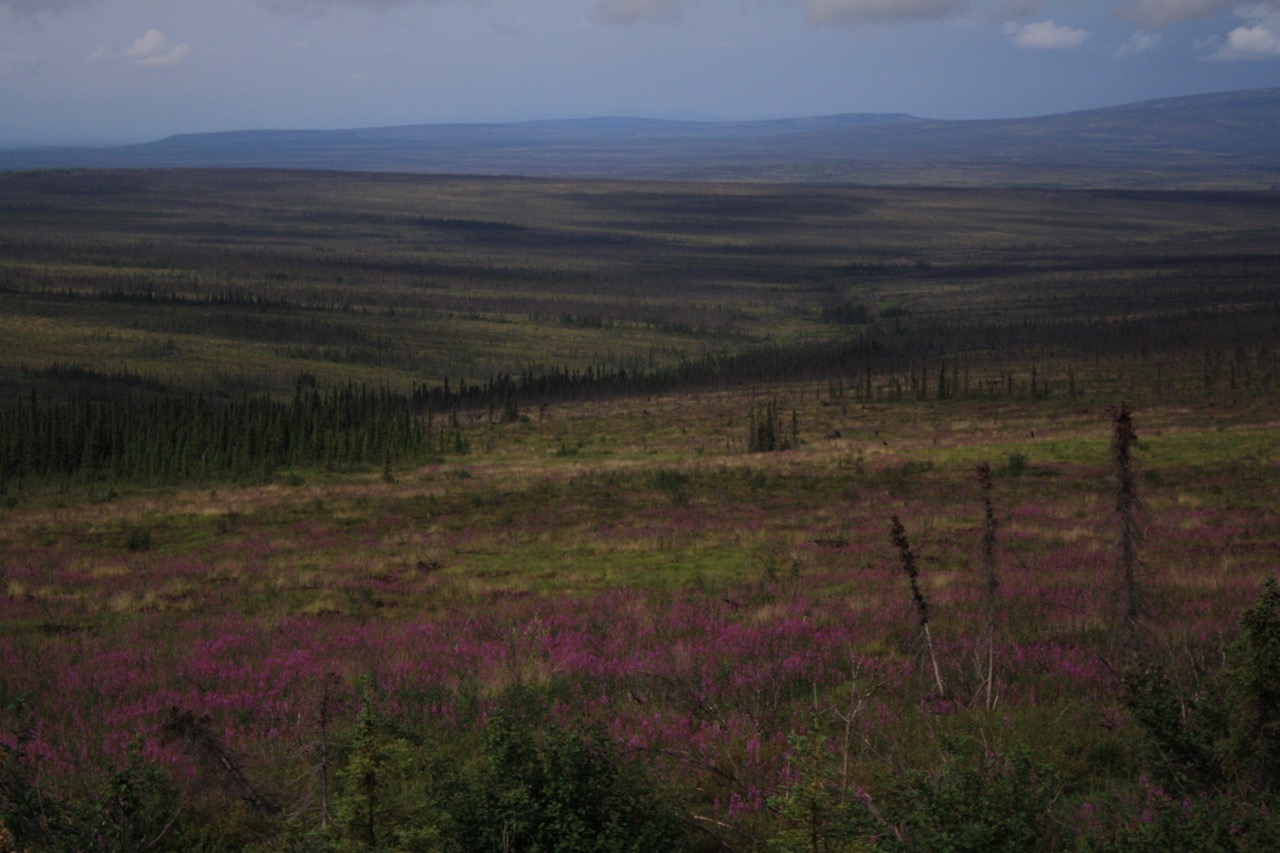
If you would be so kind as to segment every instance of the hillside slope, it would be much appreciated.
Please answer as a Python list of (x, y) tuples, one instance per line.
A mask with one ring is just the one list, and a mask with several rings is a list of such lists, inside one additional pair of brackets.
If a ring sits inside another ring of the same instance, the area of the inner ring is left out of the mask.
[(761, 121), (713, 122), (610, 118), (489, 124), (424, 125), (327, 131), (265, 130), (182, 135), (130, 146), (0, 150), (0, 169), (100, 167), (266, 167), (398, 172), (611, 178), (796, 181), (858, 183), (961, 184), (977, 183), (1118, 186), (1274, 186), (1280, 181), (1280, 88), (1172, 98), (1063, 114), (1008, 120), (942, 121), (897, 114), (858, 114)]

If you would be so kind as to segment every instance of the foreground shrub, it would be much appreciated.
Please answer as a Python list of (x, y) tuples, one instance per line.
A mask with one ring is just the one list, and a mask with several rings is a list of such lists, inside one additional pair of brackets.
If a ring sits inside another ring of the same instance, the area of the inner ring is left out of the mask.
[(292, 849), (394, 853), (489, 853), (493, 851), (540, 853), (661, 853), (685, 849), (688, 833), (677, 812), (650, 782), (642, 766), (625, 758), (599, 728), (557, 721), (539, 696), (520, 688), (507, 694), (481, 731), (483, 742), (475, 749), (466, 736), (448, 743), (414, 735), (380, 712), (375, 701), (366, 693), (336, 780), (331, 820), (309, 829), (294, 826)]
[(1125, 676), (1125, 702), (1144, 735), (1140, 758), (1148, 773), (1141, 781), (1141, 795), (1109, 804), (1107, 811), (1116, 816), (1108, 823), (1095, 820), (1086, 830), (1087, 850), (1144, 850), (1259, 851), (1280, 849), (1280, 643), (1280, 584), (1268, 577), (1255, 602), (1241, 614), (1239, 635), (1226, 648), (1226, 665), (1205, 689), (1190, 693), (1179, 690), (1162, 668), (1148, 663), (1135, 668)]
[(932, 769), (911, 769), (901, 774), (881, 766), (859, 781), (846, 781), (820, 721), (815, 719), (808, 730), (790, 737), (790, 781), (769, 802), (782, 820), (769, 846), (780, 853), (830, 853), (861, 850), (924, 851), (935, 853), (1019, 853), (1044, 848), (1049, 840), (1052, 810), (1061, 793), (1061, 785), (1054, 770), (1034, 763), (1024, 749), (998, 755), (970, 739), (941, 737), (941, 761)]
[(511, 850), (544, 853), (655, 853), (685, 849), (688, 833), (675, 810), (652, 786), (640, 765), (626, 760), (599, 728), (554, 721), (543, 706), (532, 702), (527, 695), (517, 691), (487, 725), (483, 764), (455, 793), (458, 850), (471, 851)]
[(82, 799), (67, 802), (45, 795), (40, 788), (37, 770), (20, 749), (0, 748), (0, 851), (12, 850), (67, 851), (105, 850), (110, 851), (141, 850), (172, 851), (193, 849), (183, 837), (181, 796), (167, 776), (142, 759), (138, 748), (131, 748), (123, 765), (114, 769), (101, 784)]

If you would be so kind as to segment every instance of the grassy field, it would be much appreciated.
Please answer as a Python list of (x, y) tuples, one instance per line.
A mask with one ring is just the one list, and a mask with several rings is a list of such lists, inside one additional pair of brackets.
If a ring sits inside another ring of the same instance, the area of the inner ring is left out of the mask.
[[(0, 382), (11, 410), (45, 412), (85, 396), (129, 406), (196, 393), (216, 408), (259, 395), (279, 401), (353, 384), (394, 390), (553, 371), (628, 371), (629, 380), (456, 399), (413, 415), (449, 427), (458, 442), (341, 465), (303, 462), (126, 477), (123, 467), (23, 468), (18, 435), (1, 440), (13, 472), (0, 486), (0, 816), (17, 849), (489, 850), (516, 849), (863, 850), (1271, 849), (1280, 769), (1272, 695), (1280, 631), (1264, 582), (1276, 575), (1280, 454), (1277, 358), (1280, 196), (1261, 193), (1124, 193), (672, 185), (236, 172), (80, 173), (0, 175)], [(1123, 401), (1133, 415), (1135, 508), (1117, 510), (1116, 412)], [(926, 621), (890, 532), (896, 517), (910, 545)], [(1139, 534), (1131, 585), (1117, 546), (1126, 523)], [(772, 417), (783, 450), (760, 452), (758, 426)], [(695, 363), (715, 366), (684, 381), (645, 379)]]

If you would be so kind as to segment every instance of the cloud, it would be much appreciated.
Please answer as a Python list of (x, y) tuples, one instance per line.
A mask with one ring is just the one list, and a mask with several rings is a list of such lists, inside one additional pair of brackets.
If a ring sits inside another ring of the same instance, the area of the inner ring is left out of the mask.
[(142, 36), (134, 41), (131, 47), (124, 51), (125, 56), (138, 58), (148, 56), (164, 49), (167, 40), (163, 33), (154, 29), (150, 29)]
[(600, 0), (591, 19), (599, 23), (618, 25), (627, 25), (639, 23), (671, 23), (678, 20), (681, 9), (690, 0)]
[(806, 9), (810, 19), (818, 23), (842, 23), (883, 22), (921, 20), (935, 20), (953, 17), (968, 11), (971, 5), (970, 0), (799, 0)]
[(1229, 61), (1271, 59), (1280, 58), (1280, 8), (1267, 4), (1240, 7), (1237, 14), (1249, 23), (1231, 30), (1224, 40), (1214, 39), (1202, 46), (1211, 50), (1205, 58), (1216, 61)]
[[(971, 7), (974, 0), (785, 0), (790, 4), (802, 7), (810, 20), (816, 24), (839, 24), (878, 23), (945, 19), (966, 13)], [(671, 23), (678, 20), (683, 9), (699, 0), (597, 0), (593, 21), (616, 25), (628, 25), (640, 23)]]
[(1085, 41), (1090, 35), (1087, 31), (1058, 25), (1052, 19), (1038, 22), (1022, 24), (1007, 23), (1004, 28), (1005, 35), (1019, 48), (1030, 49), (1064, 49), (1077, 47)]
[(40, 13), (57, 13), (76, 6), (86, 5), (93, 0), (0, 0), (0, 9), (7, 8), (21, 15), (34, 15)]
[(986, 17), (994, 20), (1005, 21), (1022, 19), (1040, 15), (1044, 8), (1044, 0), (1003, 0), (993, 5)]
[(32, 54), (0, 51), (0, 74), (11, 72), (20, 67), (35, 64), (39, 58)]
[(260, 5), (271, 10), (311, 14), (322, 14), (341, 9), (389, 10), (400, 7), (411, 6), (440, 5), (447, 2), (468, 2), (474, 5), (482, 5), (485, 0), (255, 0)]
[(1161, 45), (1163, 38), (1160, 34), (1143, 31), (1134, 33), (1130, 38), (1116, 50), (1115, 55), (1119, 57), (1133, 56), (1154, 50)]
[(141, 67), (152, 67), (172, 65), (182, 59), (191, 49), (184, 43), (175, 45), (169, 42), (165, 34), (155, 29), (151, 29), (134, 41), (132, 45), (121, 54), (125, 57), (133, 59), (135, 64)]
[(1117, 15), (1145, 27), (1160, 28), (1174, 24), (1215, 15), (1239, 5), (1239, 0), (1131, 0), (1117, 8)]

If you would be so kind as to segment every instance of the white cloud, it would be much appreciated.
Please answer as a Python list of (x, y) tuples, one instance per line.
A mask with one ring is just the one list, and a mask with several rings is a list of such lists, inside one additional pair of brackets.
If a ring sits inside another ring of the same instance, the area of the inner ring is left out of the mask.
[(0, 0), (0, 8), (9, 8), (22, 15), (33, 15), (39, 13), (47, 13), (60, 12), (69, 8), (87, 3), (90, 0)]
[(991, 19), (1004, 21), (1021, 19), (1036, 16), (1042, 13), (1044, 6), (1043, 0), (1001, 0), (993, 5), (987, 16)]
[(0, 73), (9, 73), (20, 67), (34, 64), (39, 60), (35, 55), (26, 53), (6, 52), (0, 51)]
[(801, 0), (811, 20), (820, 23), (849, 23), (944, 19), (964, 13), (971, 7), (970, 0)]
[(162, 31), (151, 29), (134, 41), (132, 45), (123, 52), (123, 56), (134, 60), (135, 64), (141, 67), (154, 67), (172, 65), (180, 60), (189, 53), (190, 49), (186, 43), (172, 44)]
[[(847, 24), (932, 20), (950, 18), (969, 12), (975, 0), (784, 0), (790, 4), (802, 7), (809, 18), (814, 24)], [(678, 20), (683, 9), (699, 0), (598, 0), (592, 20), (601, 23), (620, 25), (643, 23), (671, 23)]]
[(678, 19), (681, 9), (689, 0), (601, 0), (597, 5), (592, 20), (602, 23), (618, 25), (626, 25), (638, 23), (672, 23)]
[(260, 5), (271, 10), (306, 16), (317, 16), (344, 9), (386, 12), (402, 7), (440, 5), (451, 2), (482, 6), (487, 5), (487, 0), (254, 0)]
[(1212, 16), (1239, 5), (1239, 0), (1131, 0), (1118, 8), (1117, 15), (1146, 27), (1159, 28), (1186, 21)]
[(1004, 28), (1005, 35), (1019, 48), (1030, 49), (1064, 49), (1077, 47), (1085, 41), (1090, 35), (1087, 31), (1056, 24), (1052, 19), (1038, 22), (1022, 24), (1007, 23)]
[(1270, 3), (1240, 7), (1237, 14), (1249, 22), (1244, 26), (1238, 27), (1230, 31), (1224, 40), (1214, 40), (1205, 46), (1213, 48), (1207, 55), (1207, 59), (1218, 61), (1254, 60), (1280, 58), (1280, 9)]
[(1154, 50), (1161, 45), (1163, 38), (1160, 34), (1143, 31), (1134, 33), (1128, 40), (1117, 49), (1115, 55), (1121, 57), (1137, 55)]
[(172, 46), (167, 52), (138, 59), (135, 63), (141, 67), (154, 67), (172, 65), (179, 61), (190, 52), (190, 47), (184, 43)]
[(124, 51), (124, 56), (138, 58), (148, 56), (162, 49), (167, 41), (163, 33), (154, 29), (150, 29), (142, 36), (134, 41), (130, 48)]

